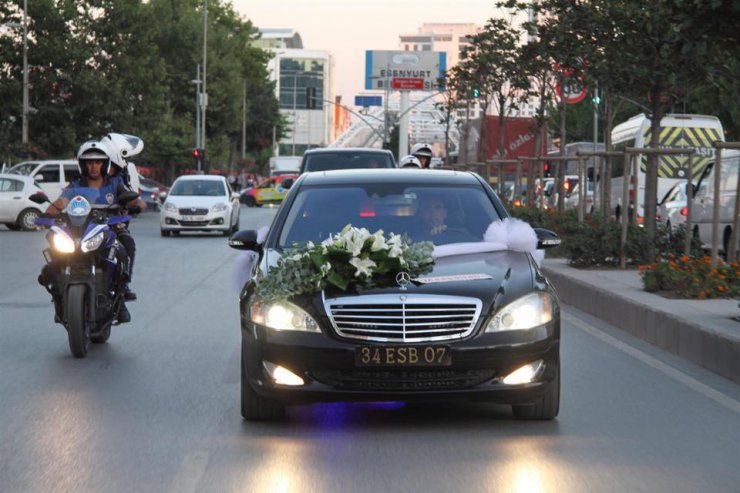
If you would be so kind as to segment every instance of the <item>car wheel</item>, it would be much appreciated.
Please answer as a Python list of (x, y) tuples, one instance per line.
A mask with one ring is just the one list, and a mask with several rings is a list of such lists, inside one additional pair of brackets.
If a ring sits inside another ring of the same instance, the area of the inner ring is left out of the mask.
[(168, 231), (161, 229), (160, 232), (161, 236), (164, 237), (169, 237), (170, 235), (170, 231)]
[(17, 231), (21, 229), (20, 228), (17, 224), (13, 223), (5, 223), (5, 226), (9, 229), (13, 231)]
[(546, 394), (542, 397), (540, 401), (532, 405), (512, 405), (513, 415), (520, 420), (552, 420), (557, 416), (559, 411), (560, 389), (560, 364), (558, 363), (555, 376), (549, 389)]
[(37, 229), (35, 221), (39, 216), (40, 213), (35, 209), (30, 208), (24, 210), (19, 214), (17, 222), (18, 227), (26, 231), (33, 231)]
[(249, 384), (245, 368), (244, 356), (242, 352), (241, 371), (241, 413), (243, 418), (248, 421), (275, 421), (284, 418), (285, 414), (285, 408), (274, 403), (255, 392)]

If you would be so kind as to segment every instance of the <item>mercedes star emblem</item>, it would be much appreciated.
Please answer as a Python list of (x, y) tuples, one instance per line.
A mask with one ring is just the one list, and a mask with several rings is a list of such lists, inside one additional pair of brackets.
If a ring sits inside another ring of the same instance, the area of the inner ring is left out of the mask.
[(404, 271), (403, 272), (399, 272), (396, 276), (396, 281), (398, 284), (401, 290), (405, 291), (407, 288), (406, 286), (411, 282), (411, 278), (409, 273)]

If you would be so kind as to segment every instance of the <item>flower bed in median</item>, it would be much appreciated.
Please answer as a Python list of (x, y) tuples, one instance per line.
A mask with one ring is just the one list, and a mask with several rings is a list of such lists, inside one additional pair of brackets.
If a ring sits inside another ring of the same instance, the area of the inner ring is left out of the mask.
[(740, 298), (740, 262), (735, 262), (728, 264), (719, 260), (717, 266), (712, 267), (710, 257), (692, 258), (685, 255), (681, 256), (670, 254), (652, 264), (643, 265), (639, 267), (645, 290), (650, 292), (667, 291), (674, 293), (679, 297), (700, 299), (717, 298)]

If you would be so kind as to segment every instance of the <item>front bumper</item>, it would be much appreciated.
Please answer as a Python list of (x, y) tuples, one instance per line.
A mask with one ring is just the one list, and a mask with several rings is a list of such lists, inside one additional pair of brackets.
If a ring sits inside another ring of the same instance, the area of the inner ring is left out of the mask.
[[(435, 367), (384, 367), (372, 368), (355, 366), (355, 350), (359, 343), (331, 338), (323, 334), (288, 332), (278, 332), (244, 322), (242, 333), (242, 345), (243, 385), (249, 385), (260, 395), (285, 405), (340, 401), (437, 400), (470, 400), (494, 402), (504, 404), (529, 404), (537, 402), (550, 388), (556, 377), (559, 360), (559, 344), (557, 322), (553, 322), (552, 326), (536, 329), (516, 342), (512, 341), (512, 334), (483, 334), (467, 340), (441, 343), (450, 347), (452, 365)], [(544, 362), (543, 369), (533, 382), (519, 385), (506, 385), (502, 379), (519, 367), (539, 360)], [(262, 365), (265, 361), (284, 367), (304, 379), (304, 385), (292, 386), (276, 384)]]
[(199, 231), (224, 231), (230, 228), (230, 211), (218, 212), (210, 212), (206, 215), (190, 216), (184, 216), (177, 213), (163, 211), (161, 214), (160, 223), (161, 229), (165, 231), (186, 231), (190, 230)]

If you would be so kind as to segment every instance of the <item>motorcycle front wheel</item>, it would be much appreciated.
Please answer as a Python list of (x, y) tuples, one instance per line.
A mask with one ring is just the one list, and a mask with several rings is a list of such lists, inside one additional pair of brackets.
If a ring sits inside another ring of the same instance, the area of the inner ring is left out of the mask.
[(88, 300), (86, 292), (86, 287), (83, 285), (73, 285), (69, 287), (65, 301), (65, 313), (66, 317), (69, 346), (72, 353), (76, 358), (84, 358), (87, 354), (89, 342), (89, 338), (85, 322), (88, 305)]

